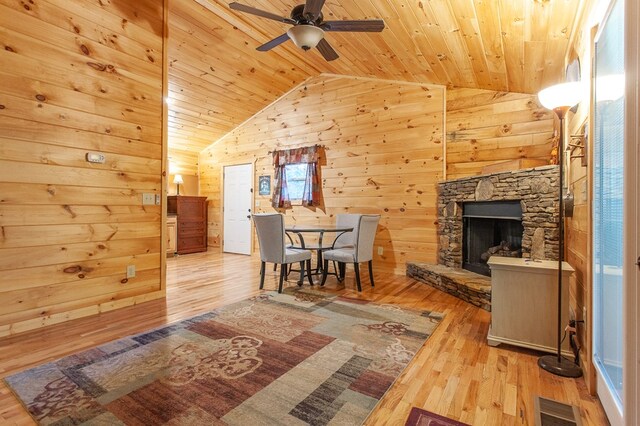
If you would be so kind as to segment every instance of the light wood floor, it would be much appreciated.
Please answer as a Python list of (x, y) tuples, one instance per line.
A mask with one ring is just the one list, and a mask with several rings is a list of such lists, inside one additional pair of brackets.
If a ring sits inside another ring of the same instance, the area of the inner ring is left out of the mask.
[[(446, 318), (372, 414), (366, 424), (384, 424), (403, 425), (411, 407), (416, 406), (474, 425), (488, 425), (533, 424), (533, 397), (539, 395), (579, 406), (584, 425), (606, 425), (607, 421), (598, 400), (589, 396), (582, 379), (574, 380), (554, 376), (536, 367), (538, 353), (506, 347), (493, 348), (486, 345), (486, 337), (490, 319), (489, 313), (406, 277), (375, 273), (376, 287), (372, 289), (368, 284), (367, 273), (363, 274), (363, 293), (354, 292), (353, 271), (348, 267), (345, 289), (329, 277), (326, 290), (374, 301), (443, 312)], [(259, 260), (255, 257), (223, 254), (211, 252), (182, 256), (168, 260), (168, 299), (147, 303), (0, 340), (0, 376), (5, 376), (78, 351), (154, 327), (189, 317), (216, 307), (244, 299), (259, 292)], [(32, 420), (2, 381), (0, 385), (0, 424), (32, 425)], [(264, 288), (276, 289), (276, 273), (270, 271)], [(296, 285), (293, 275), (289, 285)]]

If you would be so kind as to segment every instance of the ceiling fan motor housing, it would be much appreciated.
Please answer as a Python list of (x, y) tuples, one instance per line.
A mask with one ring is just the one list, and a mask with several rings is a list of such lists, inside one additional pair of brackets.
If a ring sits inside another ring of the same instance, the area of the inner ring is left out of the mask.
[(323, 15), (321, 11), (315, 19), (309, 20), (308, 17), (304, 16), (304, 9), (305, 5), (303, 4), (294, 7), (290, 15), (291, 19), (293, 19), (298, 24), (307, 24), (316, 26), (320, 25), (323, 21)]

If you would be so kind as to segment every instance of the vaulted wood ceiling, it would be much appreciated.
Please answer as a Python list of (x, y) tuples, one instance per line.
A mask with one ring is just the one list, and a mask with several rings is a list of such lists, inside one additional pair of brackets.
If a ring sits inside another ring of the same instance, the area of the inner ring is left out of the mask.
[[(382, 33), (327, 33), (326, 38), (341, 56), (334, 62), (325, 62), (316, 49), (304, 53), (289, 41), (267, 53), (256, 52), (256, 47), (285, 32), (288, 25), (229, 10), (228, 0), (170, 0), (169, 95), (170, 101), (169, 144), (173, 157), (194, 158), (198, 152), (307, 78), (323, 72), (462, 87), (533, 93), (561, 79), (564, 71), (564, 58), (585, 0), (327, 0), (323, 10), (326, 20), (383, 18), (387, 26)], [(288, 17), (292, 8), (304, 0), (240, 0), (244, 4)]]

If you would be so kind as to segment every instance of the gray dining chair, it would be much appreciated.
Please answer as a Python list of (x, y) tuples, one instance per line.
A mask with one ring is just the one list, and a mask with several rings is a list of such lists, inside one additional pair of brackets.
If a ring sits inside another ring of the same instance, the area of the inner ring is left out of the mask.
[(311, 251), (294, 249), (286, 247), (286, 240), (283, 214), (254, 214), (252, 216), (255, 225), (259, 243), (261, 262), (260, 277), (260, 289), (264, 288), (265, 270), (267, 262), (281, 265), (278, 292), (282, 293), (283, 282), (287, 273), (287, 265), (298, 262), (300, 263), (300, 277), (298, 285), (302, 285), (305, 273), (305, 261), (306, 263), (306, 273), (309, 283), (313, 285), (311, 274)]
[(330, 250), (323, 252), (323, 273), (321, 287), (325, 284), (327, 276), (328, 266), (328, 261), (334, 261), (341, 265), (341, 270), (345, 270), (343, 266), (350, 262), (354, 265), (357, 287), (358, 291), (362, 291), (359, 268), (359, 264), (363, 262), (368, 262), (369, 275), (372, 288), (374, 284), (372, 264), (374, 241), (380, 217), (379, 215), (361, 215), (358, 221), (357, 231), (354, 232), (354, 246)]
[(349, 232), (343, 232), (338, 235), (332, 245), (332, 249), (346, 248), (350, 248), (354, 247), (354, 238), (357, 232), (361, 214), (336, 214), (336, 228), (346, 228), (350, 227), (354, 229)]

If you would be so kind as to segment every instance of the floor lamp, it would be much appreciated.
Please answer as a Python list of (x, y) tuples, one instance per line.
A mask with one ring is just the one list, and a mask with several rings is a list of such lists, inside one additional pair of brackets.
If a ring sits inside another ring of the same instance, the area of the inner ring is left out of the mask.
[(561, 353), (562, 335), (562, 269), (564, 249), (564, 196), (563, 192), (564, 156), (565, 143), (564, 138), (564, 118), (567, 111), (579, 102), (581, 97), (579, 82), (568, 82), (549, 87), (539, 92), (538, 97), (542, 105), (546, 108), (554, 111), (559, 119), (560, 125), (558, 145), (559, 179), (559, 192), (558, 196), (559, 206), (559, 218), (558, 229), (559, 233), (558, 250), (558, 290), (557, 301), (558, 305), (557, 332), (557, 354), (541, 356), (538, 360), (538, 364), (541, 368), (554, 374), (565, 377), (579, 377), (583, 374), (581, 368), (573, 362), (563, 357)]

